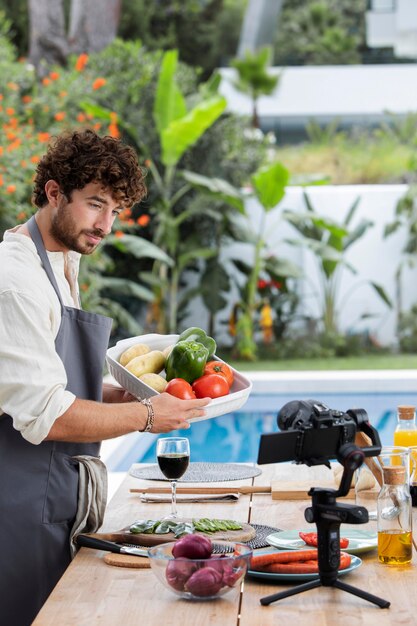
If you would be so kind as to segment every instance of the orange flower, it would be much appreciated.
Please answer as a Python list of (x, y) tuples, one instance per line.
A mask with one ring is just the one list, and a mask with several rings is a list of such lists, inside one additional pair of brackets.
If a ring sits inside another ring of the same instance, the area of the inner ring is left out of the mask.
[(20, 164), (22, 168), (26, 168), (27, 166), (27, 161), (25, 160), (21, 160)]
[(25, 211), (22, 211), (17, 214), (17, 218), (18, 220), (22, 220), (26, 219), (27, 216)]
[(54, 116), (55, 120), (60, 121), (64, 120), (66, 116), (66, 113), (64, 112), (57, 112)]
[(35, 164), (39, 162), (40, 161), (40, 157), (38, 155), (34, 155), (30, 157), (30, 161)]
[(80, 54), (76, 61), (75, 65), (75, 69), (78, 71), (82, 71), (87, 63), (88, 61), (88, 54), (84, 53), (83, 53), (81, 54)]
[(129, 218), (127, 221), (127, 224), (130, 226), (134, 225), (134, 223), (135, 223), (133, 219)]
[(110, 112), (110, 121), (115, 124), (116, 124), (118, 120), (118, 116), (116, 112)]
[(59, 96), (62, 98), (65, 98), (68, 94), (68, 92), (64, 90), (59, 92)]
[(40, 143), (44, 143), (48, 142), (50, 138), (50, 134), (47, 132), (39, 132), (37, 136), (38, 140)]
[(10, 141), (14, 141), (12, 140), (16, 139), (16, 134), (12, 132), (7, 132), (6, 134), (6, 138)]
[(24, 95), (22, 98), (22, 102), (28, 104), (26, 103), (30, 103), (32, 100), (31, 96), (27, 95)]
[(16, 185), (12, 184), (9, 184), (6, 189), (6, 193), (8, 193), (10, 194), (15, 192), (16, 190)]
[(14, 129), (16, 129), (18, 125), (18, 119), (13, 117), (12, 116), (9, 120), (9, 126)]
[(51, 72), (50, 72), (49, 76), (52, 81), (57, 80), (59, 77), (60, 76), (58, 72), (54, 71), (53, 71)]
[(14, 91), (18, 90), (18, 86), (17, 84), (13, 82), (9, 82), (8, 84), (7, 82), (7, 86), (10, 90)]
[(81, 123), (86, 121), (86, 117), (84, 113), (79, 113), (77, 116), (77, 121)]
[(1, 93), (0, 95), (0, 101), (4, 100), (3, 99), (3, 95)]
[(92, 85), (93, 90), (97, 90), (104, 86), (106, 83), (107, 82), (105, 78), (101, 78), (102, 77), (95, 79), (95, 80)]
[(89, 287), (87, 283), (82, 283), (80, 286), (81, 291), (85, 292), (88, 291)]
[(16, 149), (20, 146), (21, 142), (21, 140), (20, 138), (16, 138), (12, 143), (11, 142), (7, 148), (7, 151), (10, 152)]
[(146, 159), (144, 162), (145, 167), (150, 167), (151, 163), (151, 160), (150, 159)]
[(4, 149), (1, 145), (0, 147), (0, 156), (3, 154), (4, 150)]
[(46, 86), (50, 84), (51, 83), (51, 79), (47, 77), (44, 77), (42, 80), (42, 84)]
[(120, 215), (122, 215), (126, 218), (130, 218), (132, 214), (132, 210), (129, 208), (125, 208)]
[(145, 227), (147, 226), (150, 220), (150, 216), (145, 214), (143, 215), (142, 215), (136, 220), (138, 225)]
[(116, 231), (115, 232), (115, 237), (118, 238), (123, 238), (124, 234), (123, 231), (118, 230)]
[(109, 135), (112, 137), (116, 138), (120, 138), (120, 131), (116, 123), (111, 123), (108, 128)]
[(101, 123), (98, 122), (93, 125), (93, 129), (97, 131), (100, 130), (101, 126)]
[(0, 186), (3, 186), (4, 184), (3, 178), (1, 174), (0, 175)]
[(7, 107), (6, 110), (6, 114), (10, 116), (13, 116), (15, 113), (15, 109), (11, 107)]

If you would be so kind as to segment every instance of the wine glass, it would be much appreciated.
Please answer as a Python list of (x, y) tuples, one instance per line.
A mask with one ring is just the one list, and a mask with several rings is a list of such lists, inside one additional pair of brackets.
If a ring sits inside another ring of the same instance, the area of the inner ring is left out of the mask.
[(171, 513), (167, 519), (176, 519), (178, 516), (176, 506), (176, 492), (177, 480), (184, 474), (187, 469), (189, 464), (190, 452), (189, 440), (186, 438), (174, 437), (158, 438), (157, 445), (157, 459), (160, 470), (171, 483)]

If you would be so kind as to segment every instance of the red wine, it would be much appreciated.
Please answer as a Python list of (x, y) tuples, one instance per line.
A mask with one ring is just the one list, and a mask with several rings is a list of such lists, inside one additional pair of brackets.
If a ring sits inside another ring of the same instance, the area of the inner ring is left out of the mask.
[(417, 485), (413, 484), (411, 484), (410, 487), (410, 493), (412, 501), (412, 506), (415, 507), (417, 506)]
[(189, 456), (179, 453), (169, 453), (165, 455), (161, 455), (157, 457), (159, 467), (166, 478), (173, 480), (180, 478), (185, 472), (189, 464)]

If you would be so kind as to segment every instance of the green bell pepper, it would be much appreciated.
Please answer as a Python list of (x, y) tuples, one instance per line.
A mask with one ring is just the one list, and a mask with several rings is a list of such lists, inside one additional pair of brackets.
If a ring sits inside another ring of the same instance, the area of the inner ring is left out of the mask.
[(195, 341), (179, 341), (173, 348), (167, 359), (165, 367), (167, 381), (177, 378), (181, 378), (191, 383), (202, 375), (209, 355), (208, 349), (203, 345)]
[(214, 354), (216, 350), (216, 343), (214, 339), (206, 334), (206, 332), (200, 328), (196, 327), (191, 327), (182, 332), (179, 337), (178, 341), (195, 341), (202, 344), (208, 349), (209, 353), (208, 358), (210, 359)]

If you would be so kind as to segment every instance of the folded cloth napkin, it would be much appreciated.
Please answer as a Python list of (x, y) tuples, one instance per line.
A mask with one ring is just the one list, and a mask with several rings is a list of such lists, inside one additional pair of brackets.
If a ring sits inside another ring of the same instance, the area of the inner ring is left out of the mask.
[[(176, 498), (176, 502), (202, 502), (207, 501), (211, 502), (215, 501), (226, 502), (234, 502), (238, 500), (240, 496), (239, 492), (222, 494), (178, 494)], [(153, 503), (160, 503), (171, 502), (171, 494), (156, 494), (142, 493), (140, 497), (142, 502)]]
[(74, 557), (78, 549), (75, 539), (76, 535), (80, 533), (89, 533), (97, 531), (102, 525), (106, 506), (108, 485), (107, 472), (106, 466), (99, 458), (86, 455), (71, 457), (79, 462), (79, 473), (78, 504), (76, 518), (70, 533), (70, 547), (72, 559)]

